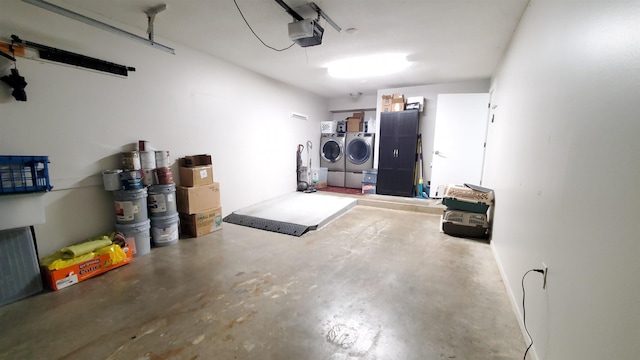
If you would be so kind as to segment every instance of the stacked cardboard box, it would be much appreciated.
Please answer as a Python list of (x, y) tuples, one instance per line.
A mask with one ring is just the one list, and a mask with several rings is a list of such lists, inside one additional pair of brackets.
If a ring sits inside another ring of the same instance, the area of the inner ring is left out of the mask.
[(382, 101), (381, 106), (382, 104), (381, 112), (386, 112), (405, 111), (405, 98), (403, 94), (399, 94), (387, 95), (382, 95)]
[(456, 185), (449, 185), (446, 187), (442, 202), (447, 208), (443, 217), (442, 224), (443, 231), (448, 234), (454, 236), (484, 238), (489, 237), (490, 225), (487, 218), (487, 212), (494, 200), (493, 190), (469, 184), (464, 184), (464, 186)]
[(213, 173), (212, 160), (210, 155), (204, 154), (201, 155), (186, 156), (183, 158), (179, 159), (179, 170), (181, 185), (176, 188), (177, 206), (180, 218), (180, 226), (182, 233), (197, 237), (205, 235), (222, 228), (222, 213), (220, 197), (220, 183), (214, 182)]
[(392, 103), (392, 111), (404, 111), (405, 109), (405, 99), (403, 94), (393, 94)]
[(382, 95), (381, 112), (391, 112), (392, 110), (392, 95)]

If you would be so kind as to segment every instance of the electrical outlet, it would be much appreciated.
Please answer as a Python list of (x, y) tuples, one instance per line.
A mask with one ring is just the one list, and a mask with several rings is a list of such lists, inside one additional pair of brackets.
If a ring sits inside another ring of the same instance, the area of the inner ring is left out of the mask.
[(544, 272), (543, 275), (543, 289), (546, 289), (547, 278), (548, 272), (548, 268), (546, 264), (544, 263), (542, 263), (542, 268)]

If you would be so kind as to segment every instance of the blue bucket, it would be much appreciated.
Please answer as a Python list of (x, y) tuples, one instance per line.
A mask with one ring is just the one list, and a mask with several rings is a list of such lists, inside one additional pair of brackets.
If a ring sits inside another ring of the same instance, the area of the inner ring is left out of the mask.
[(128, 170), (120, 173), (121, 184), (123, 190), (135, 190), (142, 189), (143, 187), (142, 179), (142, 175), (140, 170)]

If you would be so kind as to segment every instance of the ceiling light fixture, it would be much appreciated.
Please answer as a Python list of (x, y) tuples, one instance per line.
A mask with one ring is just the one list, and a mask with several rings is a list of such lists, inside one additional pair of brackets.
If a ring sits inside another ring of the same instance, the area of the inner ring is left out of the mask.
[(329, 75), (338, 78), (364, 78), (387, 75), (399, 72), (407, 68), (410, 64), (406, 58), (406, 54), (382, 54), (351, 58), (335, 61), (327, 65)]
[(349, 35), (353, 35), (357, 33), (359, 29), (351, 27), (353, 28), (349, 28), (345, 30), (345, 34), (346, 33)]

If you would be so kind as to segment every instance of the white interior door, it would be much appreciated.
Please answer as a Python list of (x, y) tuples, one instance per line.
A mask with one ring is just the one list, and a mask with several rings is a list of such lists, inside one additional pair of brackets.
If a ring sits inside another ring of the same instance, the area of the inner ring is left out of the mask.
[(437, 190), (448, 184), (461, 184), (465, 183), (480, 184), (482, 172), (488, 115), (489, 94), (481, 93), (479, 94), (444, 94), (438, 95), (437, 104), (434, 141), (434, 151), (432, 163), (430, 197), (443, 197)]

